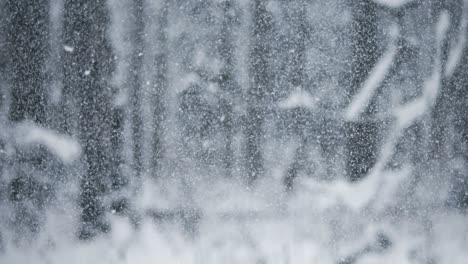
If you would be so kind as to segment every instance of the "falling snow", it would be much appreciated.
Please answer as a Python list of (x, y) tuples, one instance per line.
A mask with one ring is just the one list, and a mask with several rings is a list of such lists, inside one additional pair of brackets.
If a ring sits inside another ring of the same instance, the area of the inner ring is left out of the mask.
[(313, 263), (336, 264), (396, 263), (464, 264), (468, 258), (468, 74), (468, 1), (365, 0), (293, 1), (267, 0), (121, 0), (86, 1), (82, 0), (32, 1), (0, 0), (0, 264), (147, 263)]

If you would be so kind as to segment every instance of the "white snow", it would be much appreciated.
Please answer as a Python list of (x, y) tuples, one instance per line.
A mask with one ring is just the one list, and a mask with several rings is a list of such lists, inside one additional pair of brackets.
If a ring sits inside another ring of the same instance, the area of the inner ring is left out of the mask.
[[(345, 210), (342, 203), (353, 204), (347, 201), (349, 195), (359, 195), (362, 186), (350, 191), (352, 184), (340, 183), (328, 188), (329, 192), (312, 192), (317, 189), (311, 181), (308, 185), (314, 190), (303, 190), (287, 201), (288, 206), (286, 215), (273, 215), (262, 218), (249, 218), (227, 221), (208, 213), (200, 224), (200, 233), (196, 238), (187, 237), (178, 228), (177, 223), (165, 222), (158, 223), (144, 218), (136, 231), (127, 219), (111, 216), (112, 228), (111, 232), (87, 243), (80, 243), (73, 239), (74, 222), (66, 220), (67, 214), (55, 212), (51, 214), (43, 232), (38, 237), (35, 244), (28, 246), (26, 255), (23, 247), (9, 247), (5, 254), (0, 254), (0, 263), (35, 263), (39, 264), (84, 263), (121, 264), (146, 263), (233, 263), (309, 263), (334, 264), (344, 257), (351, 255), (375, 241), (375, 233), (384, 232), (391, 240), (392, 245), (387, 251), (364, 254), (356, 263), (419, 263), (419, 258), (437, 257), (439, 264), (463, 264), (468, 256), (465, 248), (468, 231), (466, 224), (466, 216), (450, 214), (446, 212), (433, 212), (428, 220), (433, 224), (430, 235), (426, 233), (424, 227), (416, 218), (394, 222), (390, 219), (385, 218), (377, 220), (380, 215)], [(242, 193), (228, 183), (225, 194), (217, 200), (221, 202), (238, 198)], [(244, 197), (246, 203), (267, 202), (270, 198), (267, 193)], [(388, 184), (392, 185), (392, 190), (400, 181), (393, 178), (403, 178), (408, 171), (404, 169), (388, 177)], [(317, 207), (317, 202), (320, 197), (324, 199), (336, 201), (322, 208)], [(381, 199), (377, 203), (385, 203), (392, 199)], [(305, 199), (303, 195), (312, 195), (312, 199)], [(153, 192), (156, 190), (149, 187), (145, 192)]]
[(374, 68), (371, 71), (368, 77), (363, 84), (359, 91), (353, 97), (350, 104), (345, 111), (345, 119), (349, 121), (356, 121), (363, 112), (364, 112), (378, 88), (384, 80), (386, 76), (391, 68), (398, 50), (396, 45), (393, 43), (391, 43), (382, 57), (378, 61)]
[(64, 45), (64, 47), (63, 47), (66, 52), (72, 53), (74, 51), (74, 47), (68, 46), (69, 45)]
[(313, 97), (309, 92), (302, 89), (301, 87), (297, 87), (287, 98), (283, 100), (278, 103), (278, 107), (283, 109), (302, 108), (312, 109), (316, 107), (316, 105), (318, 98)]
[(403, 6), (409, 3), (415, 0), (372, 0), (376, 3), (387, 7), (394, 8), (398, 8)]
[(114, 106), (119, 107), (121, 107), (127, 104), (129, 100), (127, 92), (122, 90), (123, 91), (119, 91), (115, 96), (113, 102)]
[[(168, 150), (171, 166), (162, 170), (174, 170), (166, 177), (159, 177), (155, 180), (146, 175), (125, 192), (131, 193), (132, 210), (142, 217), (139, 228), (134, 228), (128, 218), (110, 214), (111, 231), (86, 242), (77, 241), (76, 236), (80, 210), (77, 205), (79, 178), (74, 178), (75, 182), (66, 182), (67, 188), (76, 183), (74, 193), (57, 188), (60, 206), (48, 208), (46, 222), (38, 234), (24, 245), (17, 246), (5, 226), (0, 226), (5, 249), (0, 248), (0, 263), (9, 264), (16, 263), (59, 264), (88, 263), (92, 264), (199, 263), (207, 264), (230, 263), (300, 263), (336, 264), (375, 241), (375, 234), (382, 231), (391, 238), (392, 245), (387, 251), (366, 253), (353, 263), (416, 263), (465, 264), (468, 257), (468, 216), (441, 208), (437, 211), (416, 199), (406, 199), (405, 195), (416, 168), (409, 162), (398, 169), (387, 169), (387, 164), (395, 153), (395, 147), (407, 128), (431, 111), (440, 92), (443, 75), (450, 76), (457, 66), (467, 38), (461, 32), (457, 43), (451, 47), (447, 64), (441, 62), (441, 44), (446, 35), (450, 20), (446, 11), (437, 22), (436, 45), (426, 81), (422, 84), (423, 92), (413, 101), (397, 107), (392, 113), (396, 120), (386, 135), (386, 141), (381, 145), (377, 163), (364, 179), (350, 184), (339, 171), (334, 179), (326, 180), (315, 178), (320, 173), (298, 177), (295, 192), (285, 195), (282, 178), (295, 150), (282, 141), (275, 145), (265, 133), (265, 174), (256, 187), (247, 187), (237, 178), (242, 172), (227, 180), (214, 169), (205, 171), (204, 165), (191, 170), (182, 156), (171, 154), (184, 151), (176, 145)], [(20, 123), (11, 128), (0, 121), (1, 140), (19, 144), (26, 148), (30, 145), (42, 145), (65, 163), (70, 164), (78, 159), (82, 150), (76, 139), (30, 122)], [(347, 120), (358, 120), (387, 76), (398, 53), (396, 45), (392, 41), (356, 94), (351, 103), (343, 114)], [(178, 206), (200, 209), (203, 213), (198, 236), (190, 237), (185, 234), (180, 219), (157, 221), (142, 215), (146, 209), (172, 209)], [(287, 109), (298, 108), (319, 109), (320, 91), (310, 93), (298, 86), (289, 96), (278, 104), (278, 108)], [(180, 62), (170, 62), (170, 92), (187, 88), (194, 83), (205, 82), (195, 73), (179, 73), (174, 65)], [(390, 8), (397, 8), (411, 2), (411, 0), (373, 0)], [(115, 106), (124, 106), (129, 99), (126, 89), (122, 89), (113, 99)], [(444, 179), (440, 179), (425, 190), (432, 199), (438, 199), (432, 193)], [(269, 1), (268, 9), (273, 12), (281, 11), (280, 1)], [(169, 118), (164, 133), (173, 136), (176, 127), (169, 124), (176, 119)], [(199, 67), (210, 63), (210, 56), (200, 52)], [(241, 152), (243, 142), (235, 141), (235, 151)], [(209, 82), (207, 90), (214, 93), (218, 86)], [(209, 68), (214, 73), (218, 62), (214, 60)], [(398, 214), (407, 209), (414, 209), (401, 218)], [(130, 135), (130, 123), (125, 122), (125, 132)], [(74, 47), (64, 46), (65, 52), (73, 52)], [(311, 152), (314, 162), (321, 153)], [(170, 43), (178, 42), (178, 38), (170, 36)], [(429, 182), (432, 175), (425, 175), (424, 182)], [(240, 0), (248, 9), (249, 0)], [(128, 146), (123, 155), (132, 155)], [(0, 194), (0, 213), (4, 203)], [(62, 196), (71, 199), (67, 205)], [(177, 24), (174, 16), (169, 24)], [(176, 30), (169, 30), (168, 34), (177, 34)], [(146, 122), (152, 115), (144, 114)], [(461, 31), (466, 32), (466, 20)], [(120, 51), (127, 47), (119, 43)], [(92, 72), (88, 70), (80, 73), (88, 75)], [(149, 103), (145, 97), (143, 108)], [(0, 221), (8, 213), (0, 214)], [(0, 192), (4, 189), (0, 181)], [(177, 186), (179, 180), (185, 183)], [(426, 229), (425, 223), (432, 225)], [(168, 105), (177, 106), (170, 101)]]
[(201, 81), (199, 76), (196, 74), (192, 72), (191, 72), (184, 75), (180, 78), (177, 78), (175, 87), (178, 87), (178, 92), (183, 91), (188, 88), (192, 85), (199, 83)]
[[(396, 109), (394, 113), (397, 118), (399, 127), (402, 128), (409, 126), (415, 120), (420, 117), (434, 104), (438, 94), (441, 80), (441, 61), (442, 43), (445, 36), (450, 25), (450, 17), (447, 11), (441, 13), (435, 29), (436, 43), (437, 47), (433, 71), (432, 75), (426, 80), (422, 97), (406, 105)], [(350, 104), (345, 111), (344, 118), (349, 121), (356, 121), (365, 110), (376, 91), (383, 81), (388, 73), (397, 54), (397, 47), (393, 42), (377, 63), (370, 73), (359, 92), (353, 97)], [(398, 34), (396, 33), (394, 37)]]
[(38, 144), (45, 146), (48, 150), (59, 158), (64, 164), (69, 164), (78, 159), (81, 153), (81, 147), (77, 140), (71, 137), (40, 126), (31, 122), (21, 122), (15, 128), (15, 140), (19, 145)]
[(450, 77), (454, 72), (461, 59), (463, 52), (466, 47), (466, 35), (468, 34), (467, 29), (467, 20), (465, 16), (464, 16), (462, 20), (461, 24), (457, 41), (451, 48), (449, 51), (449, 54), (447, 59), (445, 71), (445, 75), (446, 77)]
[[(365, 209), (371, 209), (375, 211), (384, 211), (390, 205), (395, 202), (395, 196), (400, 189), (400, 184), (411, 175), (411, 171), (410, 167), (406, 166), (400, 170), (390, 171), (386, 171), (380, 174), (374, 174), (367, 177), (356, 183), (351, 183), (344, 179), (338, 180), (331, 182), (322, 182), (315, 180), (308, 180), (303, 183), (306, 187), (308, 191), (317, 195), (314, 199), (317, 208), (324, 210), (331, 207), (340, 205), (352, 210), (354, 212), (359, 212)], [(381, 189), (377, 197), (375, 191), (379, 191), (379, 184), (386, 187)]]
[(397, 126), (400, 128), (404, 128), (402, 129), (409, 127), (416, 120), (420, 118), (425, 114), (427, 110), (427, 106), (426, 101), (424, 97), (416, 99), (410, 103), (408, 103), (405, 105), (401, 106), (394, 111), (394, 114), (397, 118)]
[(439, 16), (439, 19), (436, 24), (436, 28), (435, 30), (436, 36), (436, 40), (438, 45), (441, 45), (443, 41), (450, 26), (450, 16), (448, 12), (448, 11), (445, 10), (441, 12)]
[[(394, 178), (393, 181), (397, 180), (402, 181), (411, 174), (408, 172), (402, 173), (406, 177), (389, 177), (384, 169), (394, 154), (396, 144), (403, 135), (406, 128), (425, 115), (435, 105), (440, 88), (442, 68), (441, 58), (442, 56), (442, 43), (449, 26), (449, 16), (447, 12), (442, 12), (436, 25), (435, 31), (436, 35), (436, 52), (432, 74), (425, 82), (422, 95), (418, 98), (407, 104), (399, 107), (393, 112), (396, 119), (395, 127), (390, 131), (382, 147), (376, 163), (364, 180), (357, 184), (350, 192), (349, 198), (345, 199), (349, 207), (356, 210), (370, 207), (375, 207), (376, 202), (385, 198), (381, 197), (386, 193), (393, 192), (388, 189), (396, 183), (388, 184), (389, 178)], [(357, 116), (349, 114), (359, 112), (357, 111), (349, 111), (347, 118)], [(342, 188), (341, 193), (349, 192)], [(361, 102), (366, 101), (361, 98)], [(359, 104), (355, 103), (357, 105), (363, 105), (363, 103)], [(362, 97), (371, 98), (363, 95)], [(363, 109), (355, 107), (354, 109)]]
[(413, 101), (397, 108), (394, 112), (394, 114), (397, 120), (397, 129), (403, 130), (408, 127), (417, 120), (423, 117), (435, 104), (439, 93), (441, 83), (442, 61), (441, 63), (443, 39), (444, 39), (450, 24), (450, 18), (447, 11), (441, 13), (439, 20), (436, 25), (436, 51), (433, 69), (431, 76), (425, 81), (422, 95)]

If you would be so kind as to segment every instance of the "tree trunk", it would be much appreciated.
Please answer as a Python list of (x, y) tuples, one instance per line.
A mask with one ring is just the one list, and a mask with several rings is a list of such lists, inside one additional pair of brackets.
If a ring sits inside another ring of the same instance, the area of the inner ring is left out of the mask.
[[(305, 84), (306, 44), (306, 7), (303, 0), (295, 0), (289, 2), (287, 7), (288, 13), (288, 18), (290, 25), (290, 31), (288, 51), (295, 51), (289, 53), (290, 57), (288, 63), (289, 90), (292, 91), (299, 89), (303, 90), (306, 89)], [(306, 149), (310, 135), (305, 131), (311, 129), (307, 126), (312, 125), (306, 121), (309, 111), (303, 107), (299, 108), (293, 109), (294, 113), (292, 122), (296, 124), (298, 129), (297, 133), (301, 139), (292, 162), (288, 169), (284, 182), (286, 189), (291, 191), (293, 187), (293, 183), (300, 169), (304, 168), (307, 154)]]
[(441, 58), (442, 76), (440, 91), (440, 95), (438, 97), (432, 113), (432, 142), (431, 157), (435, 160), (446, 160), (450, 154), (447, 151), (447, 147), (450, 143), (447, 136), (455, 131), (450, 131), (451, 123), (455, 117), (454, 99), (456, 95), (456, 82), (460, 82), (463, 77), (457, 68), (452, 76), (446, 76), (445, 71), (447, 65), (451, 41), (457, 41), (457, 34), (461, 26), (463, 14), (463, 4), (461, 0), (443, 1), (437, 0), (433, 2), (432, 9), (434, 20), (437, 21), (442, 12), (448, 12), (449, 18), (449, 28), (445, 37), (441, 40), (442, 50)]
[(220, 109), (222, 118), (221, 122), (225, 148), (222, 157), (222, 162), (227, 175), (227, 176), (231, 176), (234, 159), (233, 144), (234, 132), (234, 117), (233, 108), (235, 103), (234, 100), (239, 91), (238, 85), (236, 84), (234, 66), (234, 45), (233, 32), (236, 20), (236, 12), (233, 0), (225, 0), (223, 4), (223, 22), (221, 32), (220, 42), (218, 47), (220, 56), (223, 63), (223, 67), (220, 74), (219, 80), (222, 93), (220, 103)]
[(143, 169), (143, 133), (142, 98), (142, 79), (144, 51), (144, 33), (145, 29), (144, 20), (144, 0), (134, 0), (132, 5), (133, 23), (133, 27), (132, 38), (133, 46), (130, 77), (129, 83), (131, 91), (131, 114), (132, 126), (133, 152), (134, 153), (133, 158), (135, 173), (137, 177), (141, 176)]
[(153, 125), (154, 127), (152, 141), (152, 168), (153, 176), (157, 176), (160, 172), (163, 155), (163, 123), (165, 120), (166, 115), (163, 98), (168, 87), (168, 82), (167, 78), (168, 70), (168, 38), (167, 34), (168, 20), (168, 16), (170, 4), (170, 0), (164, 0), (164, 2), (159, 15), (159, 25), (156, 34), (159, 47), (159, 50), (156, 55), (154, 65), (156, 69), (153, 99), (154, 103), (153, 114)]
[[(48, 1), (35, 1), (31, 0), (19, 1), (10, 0), (6, 2), (5, 11), (7, 15), (7, 29), (6, 40), (9, 60), (6, 66), (10, 84), (10, 91), (9, 119), (14, 122), (29, 120), (41, 125), (46, 125), (46, 94), (45, 83), (46, 79), (45, 66), (48, 53), (49, 21), (49, 8)], [(15, 227), (22, 231), (17, 233), (24, 239), (27, 233), (36, 233), (39, 229), (41, 205), (39, 201), (46, 196), (36, 194), (40, 187), (35, 173), (48, 167), (44, 149), (36, 148), (27, 150), (15, 148), (15, 153), (12, 166), (13, 177), (8, 186), (9, 199), (15, 206), (14, 215)]]
[(0, 118), (4, 119), (6, 116), (5, 110), (6, 108), (6, 100), (8, 92), (7, 85), (7, 73), (8, 51), (8, 45), (5, 44), (7, 36), (8, 28), (7, 21), (8, 23), (8, 17), (7, 19), (8, 14), (5, 9), (6, 9), (6, 1), (0, 1)]
[[(359, 0), (351, 2), (353, 18), (352, 27), (352, 38), (353, 36), (352, 49), (351, 84), (349, 88), (349, 95), (350, 97), (357, 93), (362, 84), (366, 79), (377, 60), (377, 43), (376, 39), (377, 29), (377, 22), (376, 5), (370, 0)], [(373, 166), (376, 160), (377, 146), (377, 136), (379, 129), (379, 125), (376, 121), (372, 119), (375, 109), (375, 105), (371, 102), (365, 113), (365, 120), (359, 120), (355, 122), (349, 122), (345, 124), (347, 142), (346, 146), (347, 152), (346, 159), (346, 169), (349, 180), (352, 181), (358, 180), (364, 176)]]
[[(449, 172), (451, 173), (455, 183), (454, 187), (451, 191), (454, 204), (460, 208), (468, 208), (468, 185), (467, 181), (468, 177), (468, 122), (466, 106), (467, 101), (468, 79), (466, 74), (468, 69), (468, 49), (465, 44), (463, 51), (456, 67), (450, 75), (447, 71), (450, 49), (452, 44), (459, 40), (461, 34), (468, 34), (462, 23), (466, 23), (466, 9), (462, 0), (454, 0), (450, 1), (434, 1), (432, 10), (436, 18), (444, 12), (448, 12), (450, 20), (450, 26), (445, 37), (442, 41), (442, 78), (439, 96), (432, 112), (432, 121), (431, 158), (441, 164), (449, 164), (455, 159), (459, 159), (464, 161), (465, 170), (450, 168)], [(458, 134), (456, 138), (462, 140), (460, 145), (457, 139), (454, 142), (452, 138), (454, 133)]]
[(272, 89), (272, 76), (269, 65), (271, 54), (271, 49), (269, 41), (269, 37), (272, 29), (272, 18), (266, 8), (267, 1), (261, 0), (255, 0), (253, 4), (253, 24), (252, 49), (250, 59), (250, 87), (247, 93), (247, 100), (248, 102), (245, 132), (247, 140), (246, 152), (247, 172), (248, 179), (249, 184), (253, 184), (258, 177), (263, 173), (264, 169), (263, 165), (262, 148), (265, 116), (268, 110), (266, 106)]
[(112, 148), (110, 140), (111, 122), (112, 115), (108, 83), (108, 79), (113, 67), (113, 58), (107, 34), (107, 28), (109, 20), (108, 11), (104, 0), (87, 1), (83, 0), (66, 0), (64, 6), (64, 85), (67, 92), (74, 94), (79, 112), (78, 121), (79, 137), (83, 147), (83, 163), (85, 170), (80, 182), (81, 192), (79, 202), (81, 209), (81, 228), (79, 234), (80, 239), (88, 239), (100, 232), (109, 229), (104, 220), (104, 208), (101, 200), (106, 191), (110, 189), (111, 182), (110, 175), (110, 168), (112, 157)]
[[(9, 92), (7, 81), (7, 73), (8, 47), (3, 43), (6, 43), (7, 29), (7, 20), (6, 16), (9, 14), (5, 10), (6, 5), (6, 1), (0, 1), (0, 66), (0, 126), (6, 126), (7, 114), (7, 100)], [(6, 164), (6, 142), (5, 140), (6, 134), (4, 131), (0, 133), (0, 186), (4, 184), (3, 179), (3, 174), (4, 168)]]
[(12, 121), (20, 121), (26, 119), (31, 120), (39, 124), (44, 124), (46, 117), (45, 109), (46, 99), (46, 95), (44, 87), (45, 75), (45, 63), (48, 52), (48, 25), (49, 27), (48, 12), (49, 6), (47, 1), (43, 1), (39, 2), (31, 0), (20, 1), (8, 0), (6, 4), (9, 15), (9, 25), (8, 29), (7, 40), (9, 51), (11, 75), (11, 100), (9, 116)]

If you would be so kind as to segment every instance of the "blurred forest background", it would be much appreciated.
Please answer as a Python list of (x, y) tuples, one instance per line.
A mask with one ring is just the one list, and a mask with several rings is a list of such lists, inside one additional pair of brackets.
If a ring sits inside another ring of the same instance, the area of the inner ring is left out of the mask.
[[(80, 239), (89, 245), (111, 233), (111, 241), (125, 218), (132, 230), (145, 230), (147, 219), (163, 227), (152, 233), (164, 245), (177, 242), (163, 240), (160, 233), (169, 230), (180, 232), (183, 239), (209, 244), (211, 231), (230, 225), (233, 233), (225, 236), (225, 248), (250, 248), (247, 260), (231, 259), (232, 263), (303, 263), (311, 260), (308, 255), (294, 261), (290, 252), (283, 262), (269, 253), (259, 256), (263, 246), (274, 253), (274, 241), (283, 238), (295, 242), (297, 232), (303, 232), (311, 244), (289, 244), (299, 252), (321, 252), (320, 263), (362, 263), (370, 256), (388, 256), (398, 263), (463, 263), (454, 257), (468, 247), (468, 229), (464, 223), (468, 206), (468, 120), (467, 105), (468, 83), (468, 2), (464, 0), (203, 0), (0, 0), (0, 260), (20, 262), (12, 252), (46, 237), (39, 251), (58, 247), (55, 234), (63, 229), (69, 240)], [(202, 254), (198, 262), (186, 259), (183, 263), (219, 263), (223, 257), (208, 259), (209, 252), (222, 250), (201, 247), (192, 251)], [(120, 259), (133, 240), (128, 239), (117, 246)], [(241, 235), (239, 244), (233, 243), (239, 230), (247, 230), (252, 238)], [(255, 237), (262, 237), (266, 245), (256, 247)], [(410, 244), (408, 237), (421, 236), (423, 240)], [(452, 246), (436, 246), (450, 240)]]

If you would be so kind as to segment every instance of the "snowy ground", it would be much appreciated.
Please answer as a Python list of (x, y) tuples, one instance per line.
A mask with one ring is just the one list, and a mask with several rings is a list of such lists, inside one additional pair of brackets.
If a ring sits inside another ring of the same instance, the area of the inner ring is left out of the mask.
[[(0, 254), (0, 264), (62, 264), (87, 263), (92, 264), (143, 263), (249, 263), (262, 264), (285, 263), (400, 263), (464, 264), (468, 258), (468, 216), (454, 209), (448, 209), (445, 205), (447, 191), (451, 188), (449, 179), (444, 178), (444, 170), (430, 170), (419, 183), (414, 186), (416, 170), (408, 165), (371, 174), (357, 183), (350, 183), (338, 174), (331, 178), (319, 177), (328, 171), (316, 148), (310, 147), (311, 165), (300, 173), (294, 193), (286, 194), (281, 180), (295, 150), (293, 142), (284, 143), (281, 147), (269, 146), (267, 158), (268, 177), (263, 177), (251, 191), (239, 180), (240, 174), (230, 179), (220, 176), (216, 168), (211, 170), (182, 166), (164, 181), (146, 180), (140, 184), (143, 188), (131, 197), (137, 215), (141, 215), (139, 228), (135, 228), (129, 217), (110, 215), (112, 231), (89, 242), (77, 241), (77, 189), (58, 188), (57, 203), (52, 206), (45, 225), (36, 238), (15, 243), (6, 243)], [(199, 214), (192, 222), (177, 214), (157, 220), (147, 212), (182, 210)], [(4, 234), (3, 241), (11, 241), (10, 236)]]
[[(415, 208), (413, 212), (395, 208), (383, 210), (353, 208), (335, 197), (346, 197), (344, 191), (357, 185), (348, 185), (344, 187), (323, 189), (317, 181), (303, 178), (303, 187), (298, 189), (296, 194), (287, 196), (271, 181), (262, 183), (252, 192), (245, 190), (240, 183), (223, 181), (209, 183), (212, 188), (201, 187), (203, 193), (193, 193), (193, 201), (203, 213), (196, 233), (185, 232), (181, 219), (157, 221), (148, 217), (143, 219), (139, 228), (135, 230), (127, 217), (112, 216), (112, 232), (89, 243), (77, 242), (74, 236), (73, 217), (65, 211), (51, 211), (47, 225), (35, 241), (19, 247), (7, 247), (4, 253), (0, 255), (0, 263), (31, 263), (46, 264), (101, 263), (263, 263), (418, 263), (463, 264), (468, 258), (468, 217), (458, 212), (434, 208), (428, 209)], [(147, 181), (144, 194), (140, 198), (140, 204), (146, 207), (164, 207), (164, 203), (155, 203), (159, 190)], [(389, 239), (388, 247), (382, 249), (377, 242), (380, 233)]]

